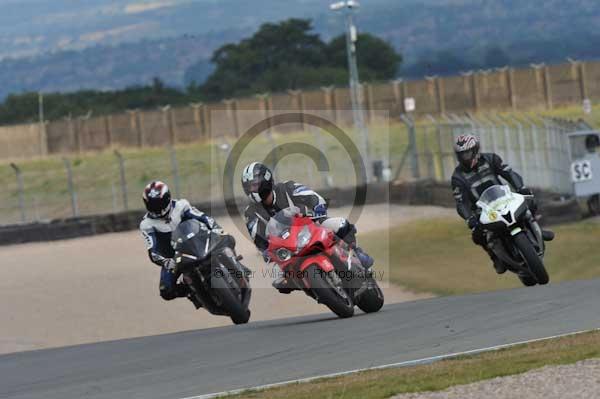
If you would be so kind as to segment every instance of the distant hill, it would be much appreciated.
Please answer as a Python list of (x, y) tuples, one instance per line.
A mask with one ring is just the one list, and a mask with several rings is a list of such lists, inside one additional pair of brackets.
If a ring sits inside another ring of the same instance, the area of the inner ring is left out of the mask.
[[(125, 1), (89, 0), (83, 2), (72, 0), (3, 0), (0, 19), (0, 78), (0, 98), (11, 92), (69, 90), (84, 88), (120, 88), (128, 85), (149, 83), (155, 75), (170, 85), (183, 85), (186, 69), (199, 60), (199, 70), (207, 75), (210, 71), (209, 58), (212, 51), (220, 45), (249, 36), (262, 22), (282, 20), (291, 17), (308, 17), (313, 19), (317, 30), (327, 39), (343, 30), (342, 16), (328, 10), (329, 1), (315, 0), (253, 0), (129, 0)], [(534, 61), (560, 61), (567, 57), (588, 59), (600, 57), (600, 34), (596, 34), (597, 22), (600, 18), (600, 0), (363, 0), (357, 18), (359, 29), (373, 33), (390, 41), (405, 56), (403, 75), (416, 76), (427, 73), (449, 73), (485, 65), (485, 58), (491, 47), (496, 47), (505, 52), (509, 63), (519, 65)]]

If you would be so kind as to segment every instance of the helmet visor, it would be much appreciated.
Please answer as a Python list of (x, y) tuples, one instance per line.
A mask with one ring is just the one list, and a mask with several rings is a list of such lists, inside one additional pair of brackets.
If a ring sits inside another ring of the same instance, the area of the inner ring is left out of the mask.
[(251, 181), (246, 183), (248, 191), (252, 193), (258, 193), (260, 189), (261, 184), (261, 180), (262, 179), (256, 178), (255, 179)]
[(468, 150), (457, 153), (457, 156), (460, 163), (464, 166), (469, 168), (473, 167), (473, 163), (476, 158), (477, 154), (477, 150), (473, 148)]

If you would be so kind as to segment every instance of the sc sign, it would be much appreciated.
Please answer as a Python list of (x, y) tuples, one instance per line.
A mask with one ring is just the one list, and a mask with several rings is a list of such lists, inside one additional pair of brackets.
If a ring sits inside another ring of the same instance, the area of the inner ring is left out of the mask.
[(591, 180), (593, 177), (591, 165), (590, 161), (583, 160), (581, 161), (577, 161), (572, 163), (571, 168), (572, 182), (581, 182)]

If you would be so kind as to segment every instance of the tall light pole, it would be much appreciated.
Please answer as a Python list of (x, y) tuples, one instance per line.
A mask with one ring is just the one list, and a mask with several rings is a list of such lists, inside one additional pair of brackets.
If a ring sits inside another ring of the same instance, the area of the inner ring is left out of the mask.
[(354, 125), (361, 137), (362, 145), (362, 155), (365, 162), (367, 183), (370, 181), (370, 173), (369, 138), (368, 130), (365, 123), (363, 109), (363, 97), (359, 77), (356, 52), (357, 30), (353, 20), (353, 12), (360, 6), (357, 1), (349, 0), (336, 2), (330, 5), (331, 11), (344, 11), (346, 18), (346, 44), (349, 74), (349, 82), (353, 114)]

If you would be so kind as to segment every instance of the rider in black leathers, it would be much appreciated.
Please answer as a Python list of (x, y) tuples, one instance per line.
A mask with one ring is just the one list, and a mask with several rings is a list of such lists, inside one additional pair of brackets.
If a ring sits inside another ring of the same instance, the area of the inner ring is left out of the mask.
[[(473, 242), (486, 250), (493, 262), (497, 273), (501, 274), (506, 271), (506, 267), (487, 246), (487, 238), (479, 223), (479, 216), (477, 212), (476, 202), (484, 191), (490, 186), (503, 184), (500, 180), (500, 176), (509, 184), (514, 191), (524, 195), (532, 195), (531, 190), (525, 187), (522, 177), (509, 166), (502, 161), (501, 157), (494, 153), (480, 153), (480, 146), (478, 137), (471, 135), (459, 135), (454, 144), (454, 148), (459, 164), (452, 175), (451, 184), (458, 214), (465, 220), (472, 233)], [(537, 210), (537, 204), (533, 198), (529, 202), (530, 209), (534, 214)], [(549, 231), (543, 231), (544, 239), (550, 239), (554, 235)]]
[[(268, 245), (266, 234), (266, 226), (270, 218), (279, 211), (293, 205), (299, 208), (303, 214), (311, 217), (323, 226), (330, 229), (341, 239), (350, 244), (365, 269), (370, 269), (374, 262), (372, 258), (356, 245), (356, 227), (345, 218), (327, 217), (327, 204), (324, 198), (310, 188), (293, 181), (288, 181), (275, 184), (272, 173), (265, 165), (254, 161), (245, 167), (242, 174), (242, 184), (245, 192), (251, 200), (250, 204), (245, 208), (244, 215), (247, 228), (257, 248), (263, 253), (263, 257), (268, 260), (266, 252)], [(283, 293), (290, 293), (286, 280), (281, 278), (274, 281), (273, 286)]]

